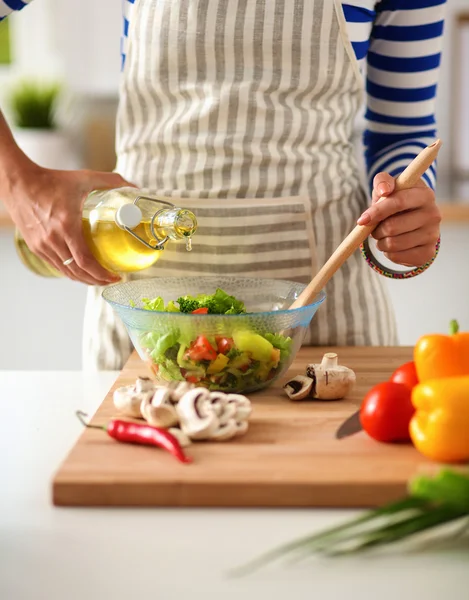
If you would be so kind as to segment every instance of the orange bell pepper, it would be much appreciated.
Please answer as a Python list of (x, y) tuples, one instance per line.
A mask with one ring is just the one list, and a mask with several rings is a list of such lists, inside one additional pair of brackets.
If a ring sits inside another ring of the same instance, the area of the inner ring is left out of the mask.
[(469, 376), (463, 376), (429, 380), (414, 387), (412, 393), (412, 402), (416, 410), (410, 422), (409, 430), (412, 441), (417, 450), (431, 460), (448, 463), (469, 461)]
[(414, 349), (414, 360), (419, 382), (424, 382), (429, 380), (469, 375), (469, 332), (459, 332), (458, 322), (454, 321), (450, 321), (450, 335), (437, 334), (427, 335), (420, 338), (417, 342)]

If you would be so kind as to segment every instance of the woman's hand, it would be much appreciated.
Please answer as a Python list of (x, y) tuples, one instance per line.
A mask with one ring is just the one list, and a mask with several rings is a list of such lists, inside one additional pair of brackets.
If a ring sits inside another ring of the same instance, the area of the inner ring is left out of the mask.
[(372, 205), (363, 213), (358, 221), (358, 225), (378, 225), (371, 235), (377, 240), (377, 246), (391, 262), (405, 266), (414, 266), (419, 267), (431, 260), (434, 256), (440, 233), (441, 214), (436, 204), (434, 192), (422, 180), (412, 188), (394, 193), (395, 179), (386, 173), (380, 173), (375, 177), (372, 199)]
[[(95, 189), (107, 189), (131, 185), (118, 174), (83, 170), (79, 171), (64, 171), (45, 169), (27, 160), (17, 172), (9, 172), (8, 185), (2, 185), (2, 197), (13, 220), (31, 251), (52, 265), (66, 277), (92, 285), (105, 285), (119, 281), (119, 277), (106, 271), (96, 260), (87, 246), (82, 230), (82, 211), (84, 202), (88, 194)], [(62, 263), (71, 258), (75, 259), (67, 267)]]

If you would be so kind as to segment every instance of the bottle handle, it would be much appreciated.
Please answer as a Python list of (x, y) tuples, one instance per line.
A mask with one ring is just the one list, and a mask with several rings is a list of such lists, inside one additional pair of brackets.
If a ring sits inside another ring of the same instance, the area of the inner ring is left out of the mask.
[[(155, 220), (161, 211), (157, 211), (153, 216), (150, 223), (150, 230), (153, 237), (157, 242), (154, 247), (136, 233), (128, 226), (123, 223), (119, 224), (118, 219), (118, 215), (116, 215), (116, 220), (118, 225), (148, 248), (152, 250), (163, 250), (165, 245), (169, 239), (168, 235), (161, 240), (156, 234), (154, 224), (155, 224)], [(175, 207), (172, 203), (162, 200), (153, 198), (146, 196), (138, 195), (133, 202), (133, 205), (139, 209), (138, 204), (139, 200), (146, 200), (165, 205), (169, 207)]]

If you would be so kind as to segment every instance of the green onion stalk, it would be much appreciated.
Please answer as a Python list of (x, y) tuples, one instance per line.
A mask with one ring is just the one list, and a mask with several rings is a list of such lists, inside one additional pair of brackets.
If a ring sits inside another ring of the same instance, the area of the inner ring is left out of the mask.
[(406, 497), (396, 502), (371, 510), (344, 524), (331, 528), (319, 533), (301, 538), (275, 549), (243, 566), (231, 572), (233, 576), (242, 576), (255, 571), (273, 561), (289, 555), (302, 558), (316, 554), (331, 556), (341, 556), (355, 554), (407, 540), (418, 534), (446, 525), (461, 523), (454, 537), (469, 534), (469, 472), (444, 469), (433, 477), (424, 475), (416, 476), (409, 483)]

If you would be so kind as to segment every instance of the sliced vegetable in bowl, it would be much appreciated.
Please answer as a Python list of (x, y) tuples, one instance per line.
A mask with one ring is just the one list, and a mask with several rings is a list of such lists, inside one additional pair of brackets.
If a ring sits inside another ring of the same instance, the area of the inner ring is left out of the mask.
[(140, 356), (148, 363), (155, 378), (163, 383), (173, 381), (185, 381), (206, 387), (211, 390), (242, 393), (256, 391), (269, 385), (288, 369), (301, 344), (312, 317), (325, 298), (325, 294), (320, 294), (316, 302), (300, 309), (288, 310), (289, 306), (306, 286), (287, 281), (224, 277), (183, 278), (165, 278), (127, 282), (106, 289), (103, 295), (122, 319)]

